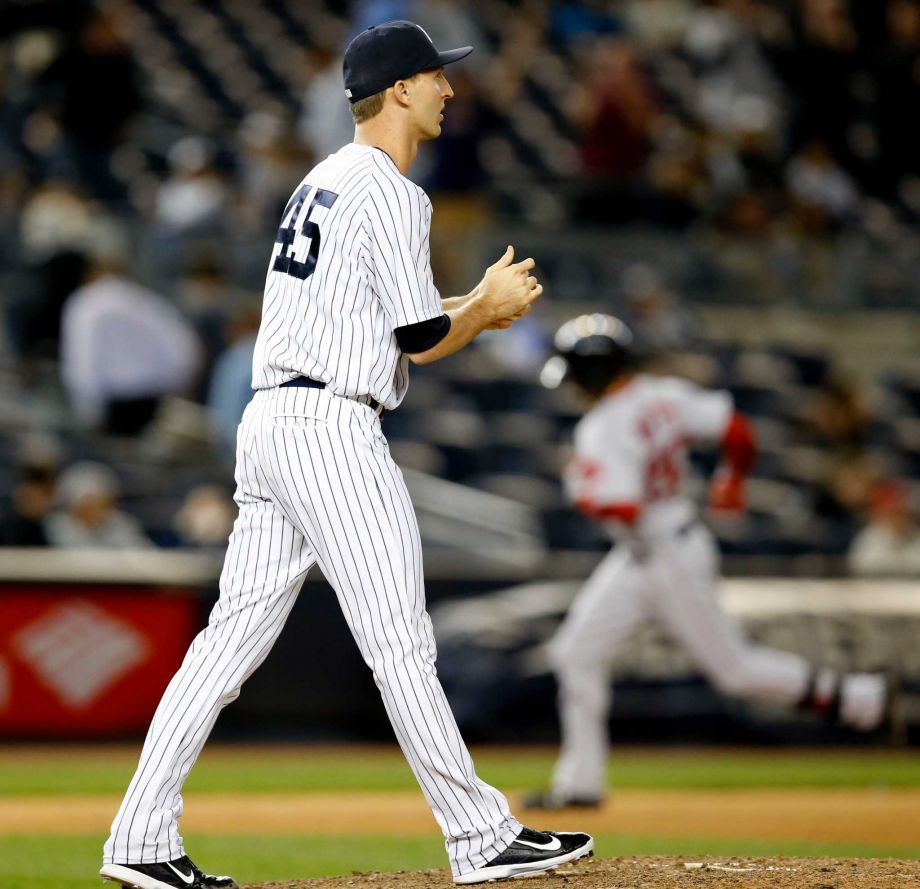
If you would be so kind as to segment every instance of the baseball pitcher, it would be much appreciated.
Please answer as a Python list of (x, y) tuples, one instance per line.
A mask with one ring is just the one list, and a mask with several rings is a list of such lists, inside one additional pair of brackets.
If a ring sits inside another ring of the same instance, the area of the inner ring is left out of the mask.
[(268, 655), (312, 566), (318, 563), (333, 588), (362, 655), (372, 672), (397, 737), (443, 835), (455, 883), (470, 884), (540, 872), (592, 853), (593, 841), (587, 834), (538, 832), (523, 827), (512, 815), (504, 795), (478, 778), (436, 675), (434, 638), (425, 605), (421, 546), (415, 516), (401, 473), (391, 458), (379, 417), (400, 404), (408, 388), (410, 362), (429, 363), (456, 352), (486, 328), (505, 328), (522, 316), (542, 291), (531, 258), (516, 263), (511, 246), (466, 296), (442, 299), (433, 284), (429, 255), (430, 202), (406, 176), (421, 142), (439, 137), (445, 104), (454, 95), (443, 69), (472, 51), (470, 46), (439, 53), (421, 27), (397, 20), (365, 30), (350, 43), (344, 55), (344, 87), (356, 123), (355, 140), (316, 165), (295, 190), (281, 218), (267, 270), (262, 319), (252, 366), (255, 395), (244, 415), (237, 438), (236, 499), (239, 509), (220, 578), (220, 597), (156, 710), (139, 763), (104, 848), (103, 877), (139, 889), (232, 889), (234, 880), (204, 873), (187, 856), (177, 821), (183, 810), (182, 787), (222, 708), (238, 697), (243, 683)]

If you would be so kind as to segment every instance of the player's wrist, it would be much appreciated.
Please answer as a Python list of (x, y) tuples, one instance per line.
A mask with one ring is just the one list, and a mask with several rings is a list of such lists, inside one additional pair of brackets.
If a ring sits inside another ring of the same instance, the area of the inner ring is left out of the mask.
[(481, 324), (483, 328), (499, 320), (503, 317), (485, 282), (481, 282), (475, 289), (467, 305), (472, 316)]
[(466, 302), (470, 302), (481, 297), (484, 289), (484, 284), (481, 280), (466, 296)]

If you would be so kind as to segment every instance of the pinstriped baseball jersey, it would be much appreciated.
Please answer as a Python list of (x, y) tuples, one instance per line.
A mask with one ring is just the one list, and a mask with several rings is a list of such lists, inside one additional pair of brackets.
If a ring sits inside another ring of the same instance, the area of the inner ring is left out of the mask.
[[(434, 640), (424, 601), (421, 540), (404, 479), (391, 459), (377, 414), (363, 399), (370, 395), (389, 409), (399, 404), (408, 386), (407, 360), (401, 353), (393, 330), (442, 316), (442, 303), (432, 281), (428, 251), (430, 206), (423, 192), (399, 174), (391, 159), (378, 149), (352, 144), (319, 163), (295, 192), (284, 213), (269, 266), (262, 322), (254, 362), (255, 395), (238, 430), (235, 498), (239, 508), (220, 579), (220, 597), (156, 709), (139, 762), (104, 849), (105, 864), (168, 862), (185, 855), (178, 820), (183, 810), (182, 787), (222, 708), (238, 696), (244, 682), (266, 657), (280, 633), (310, 568), (318, 563), (334, 590), (361, 653), (372, 671), (397, 738), (442, 831), (455, 877), (483, 868), (522, 831), (503, 794), (478, 778), (437, 677)], [(303, 376), (326, 383), (325, 389), (279, 385)]]
[(439, 317), (444, 310), (432, 277), (429, 258), (431, 204), (423, 190), (402, 175), (388, 155), (378, 148), (351, 143), (316, 165), (295, 191), (284, 212), (267, 273), (262, 322), (253, 359), (253, 387), (267, 389), (297, 376), (309, 377), (326, 383), (332, 393), (349, 397), (370, 395), (387, 409), (396, 408), (408, 389), (408, 357), (400, 352), (393, 329)]

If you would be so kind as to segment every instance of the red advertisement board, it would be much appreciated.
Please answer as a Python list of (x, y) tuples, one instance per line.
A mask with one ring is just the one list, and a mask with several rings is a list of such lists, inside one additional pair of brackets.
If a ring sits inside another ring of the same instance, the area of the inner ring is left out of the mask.
[(167, 684), (178, 667), (199, 625), (199, 605), (188, 592), (123, 586), (19, 585), (6, 583), (0, 586), (0, 737), (96, 737), (144, 731)]

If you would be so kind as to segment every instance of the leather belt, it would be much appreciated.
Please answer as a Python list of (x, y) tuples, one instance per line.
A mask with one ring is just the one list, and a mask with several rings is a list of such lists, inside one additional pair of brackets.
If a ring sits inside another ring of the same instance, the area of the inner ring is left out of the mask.
[[(279, 385), (279, 388), (296, 387), (319, 389), (326, 389), (326, 383), (305, 377), (296, 377)], [(368, 394), (366, 403), (361, 397), (344, 396), (368, 405), (380, 416), (383, 414), (383, 409), (379, 402)]]

